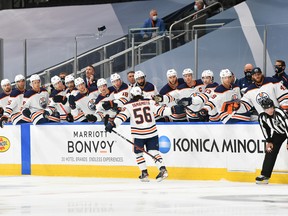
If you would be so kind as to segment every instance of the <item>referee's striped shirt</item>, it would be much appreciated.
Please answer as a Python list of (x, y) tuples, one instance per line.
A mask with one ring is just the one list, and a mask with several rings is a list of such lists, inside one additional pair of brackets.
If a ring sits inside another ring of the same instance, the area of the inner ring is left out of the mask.
[(288, 117), (286, 113), (281, 109), (276, 107), (275, 110), (274, 115), (272, 116), (270, 116), (264, 112), (261, 113), (258, 118), (261, 129), (265, 138), (267, 142), (272, 142), (272, 136), (274, 131), (279, 134), (286, 134), (287, 138), (288, 136)]

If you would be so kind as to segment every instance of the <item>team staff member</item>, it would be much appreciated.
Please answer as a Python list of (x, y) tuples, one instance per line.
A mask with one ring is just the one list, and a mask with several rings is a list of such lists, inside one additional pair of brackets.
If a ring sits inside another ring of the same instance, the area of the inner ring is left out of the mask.
[[(274, 106), (273, 100), (269, 98), (265, 98), (261, 103), (261, 105), (264, 110), (259, 116), (259, 123), (266, 141), (266, 152), (262, 167), (261, 175), (256, 178), (256, 184), (268, 184), (276, 159), (282, 144), (288, 137), (288, 117), (286, 113), (281, 109)], [(288, 150), (288, 142), (286, 147)]]

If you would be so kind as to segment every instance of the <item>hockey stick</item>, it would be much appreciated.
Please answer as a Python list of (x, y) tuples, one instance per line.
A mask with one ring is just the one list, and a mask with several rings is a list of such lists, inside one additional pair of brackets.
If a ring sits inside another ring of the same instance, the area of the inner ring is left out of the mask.
[(224, 124), (226, 124), (236, 112), (237, 111), (234, 111), (226, 117), (222, 122)]
[[(161, 159), (158, 159), (148, 152), (143, 148), (142, 148), (138, 146), (128, 139), (113, 129), (112, 128), (112, 132), (113, 132), (119, 136), (123, 139), (130, 143), (132, 145), (137, 149), (143, 152), (144, 153), (145, 153), (155, 160), (156, 162), (159, 161), (161, 163), (162, 162)], [(108, 123), (109, 115), (105, 115), (104, 120), (104, 125), (106, 126)]]

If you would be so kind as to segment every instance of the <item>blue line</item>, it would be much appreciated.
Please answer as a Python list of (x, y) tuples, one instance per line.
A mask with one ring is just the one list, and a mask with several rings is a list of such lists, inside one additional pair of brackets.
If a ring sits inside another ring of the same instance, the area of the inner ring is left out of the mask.
[(31, 175), (31, 158), (30, 135), (30, 125), (32, 124), (21, 124), (21, 149), (22, 167), (22, 175)]

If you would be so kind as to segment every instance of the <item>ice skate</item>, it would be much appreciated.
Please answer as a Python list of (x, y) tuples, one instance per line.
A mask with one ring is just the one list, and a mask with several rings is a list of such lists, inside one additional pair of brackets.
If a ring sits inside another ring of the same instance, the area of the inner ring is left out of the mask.
[(140, 176), (139, 177), (140, 181), (145, 182), (149, 182), (149, 180), (148, 175), (149, 177), (147, 170), (142, 170), (142, 172)]
[(168, 177), (168, 173), (165, 167), (161, 167), (160, 170), (159, 174), (156, 176), (156, 180), (159, 182), (160, 182)]
[(268, 184), (269, 183), (269, 179), (271, 178), (261, 175), (257, 177), (256, 178), (256, 184)]

